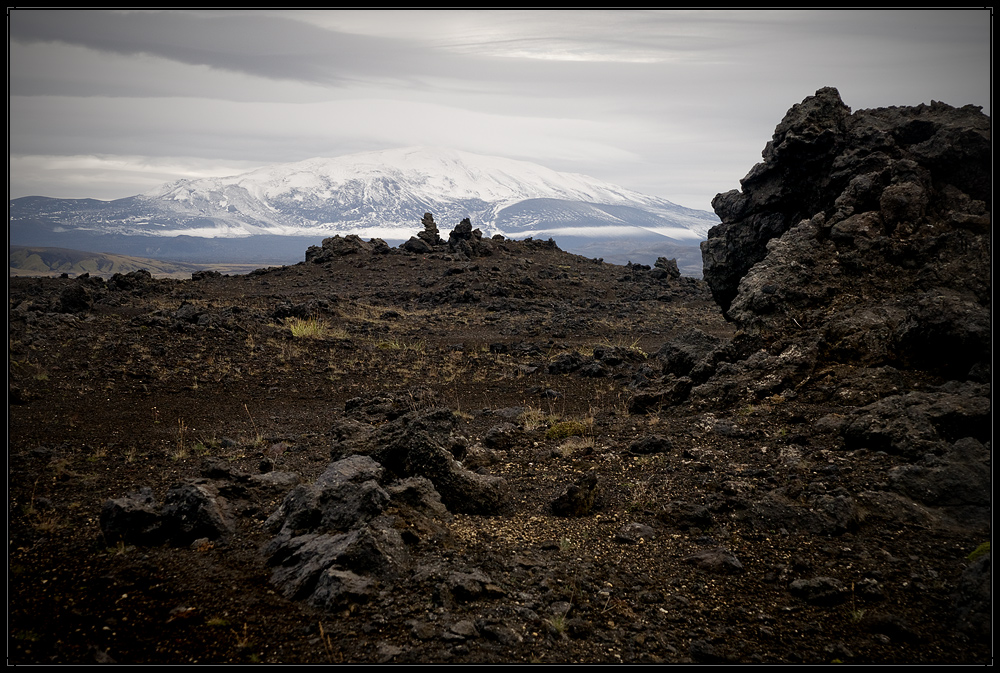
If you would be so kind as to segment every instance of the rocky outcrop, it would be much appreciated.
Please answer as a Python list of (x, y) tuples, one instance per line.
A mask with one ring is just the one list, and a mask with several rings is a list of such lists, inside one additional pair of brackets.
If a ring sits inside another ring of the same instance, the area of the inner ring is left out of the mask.
[(220, 494), (217, 484), (208, 479), (189, 479), (168, 489), (162, 508), (157, 502), (150, 487), (141, 487), (139, 491), (127, 494), (121, 498), (107, 500), (102, 507), (99, 521), (105, 540), (109, 542), (154, 543), (169, 541), (175, 544), (188, 544), (197, 539), (219, 539), (231, 534), (234, 529), (233, 516), (227, 499)]
[(742, 180), (743, 190), (718, 195), (713, 204), (723, 221), (703, 245), (705, 276), (719, 305), (742, 332), (734, 343), (743, 358), (763, 347), (776, 354), (793, 342), (817, 360), (867, 366), (888, 365), (931, 372), (950, 378), (988, 379), (990, 353), (990, 120), (976, 107), (954, 108), (943, 103), (850, 112), (834, 89), (826, 88), (790, 110), (763, 152), (764, 159)]
[(492, 254), (492, 245), (489, 240), (484, 240), (481, 230), (473, 228), (468, 218), (463, 219), (450, 234), (447, 241), (441, 238), (439, 231), (431, 213), (426, 213), (420, 223), (425, 228), (400, 246), (403, 251), (418, 254), (425, 254), (433, 252), (446, 252), (460, 255), (470, 258), (480, 256), (487, 256)]
[[(790, 399), (839, 406), (837, 412), (819, 420), (815, 429), (835, 435), (841, 450), (886, 452), (906, 462), (884, 475), (889, 490), (930, 508), (963, 525), (982, 523), (991, 488), (989, 475), (991, 323), (990, 120), (975, 106), (957, 108), (941, 103), (850, 112), (835, 89), (825, 88), (790, 109), (763, 151), (763, 160), (742, 181), (742, 190), (718, 195), (712, 204), (722, 220), (702, 245), (705, 277), (718, 304), (738, 331), (727, 345), (694, 331), (677, 336), (658, 352), (666, 382), (694, 379), (688, 398), (697, 404), (720, 407), (766, 400), (778, 404)], [(760, 526), (835, 536), (858, 526), (859, 510), (850, 492), (782, 487), (750, 502), (739, 517)], [(676, 404), (678, 399), (661, 394), (656, 402)]]
[(404, 251), (420, 254), (428, 253), (434, 250), (434, 248), (444, 245), (445, 241), (439, 236), (439, 231), (431, 213), (427, 212), (421, 220), (424, 229), (404, 243), (401, 247)]
[(343, 604), (365, 602), (374, 586), (374, 578), (392, 576), (406, 566), (409, 556), (404, 538), (395, 526), (396, 520), (384, 514), (391, 508), (398, 505), (411, 512), (420, 512), (417, 518), (447, 516), (436, 492), (426, 483), (395, 483), (382, 488), (386, 470), (368, 456), (352, 456), (332, 463), (314, 483), (300, 485), (286, 496), (278, 510), (270, 516), (266, 524), (277, 533), (264, 549), (269, 564), (275, 567), (271, 579), (289, 598), (306, 599), (318, 607), (331, 609)]
[(552, 502), (552, 510), (556, 515), (571, 517), (585, 516), (590, 513), (600, 488), (600, 483), (596, 472), (592, 470), (578, 479), (575, 483), (571, 485)]
[(369, 241), (365, 241), (355, 234), (351, 234), (344, 237), (337, 235), (323, 240), (321, 246), (310, 246), (307, 250), (305, 256), (305, 262), (321, 263), (331, 261), (339, 257), (362, 254), (386, 254), (389, 250), (388, 246), (382, 239), (374, 238)]
[(449, 235), (448, 245), (451, 250), (470, 258), (475, 257), (488, 256), (492, 254), (492, 245), (488, 240), (484, 240), (480, 228), (473, 229), (470, 219), (466, 218), (461, 221)]
[[(330, 454), (335, 458), (345, 458), (356, 455), (371, 457), (397, 478), (420, 477), (430, 480), (449, 510), (461, 513), (493, 515), (505, 512), (510, 507), (508, 487), (505, 481), (501, 478), (468, 470), (455, 458), (466, 450), (466, 439), (452, 434), (458, 422), (453, 412), (445, 408), (427, 408), (401, 413), (400, 404), (415, 402), (411, 399), (405, 402), (386, 396), (350, 399), (345, 406), (349, 417), (330, 432), (336, 438)], [(364, 423), (380, 419), (384, 423), (374, 430)]]
[(742, 359), (763, 348), (776, 355), (793, 343), (818, 360), (874, 366), (886, 365), (932, 372), (950, 378), (986, 380), (990, 353), (990, 120), (976, 106), (957, 108), (941, 103), (850, 112), (835, 89), (825, 87), (789, 111), (763, 152), (764, 161), (753, 168), (742, 182), (743, 190), (718, 195), (713, 204), (722, 221), (702, 244), (706, 278), (719, 305), (740, 330), (734, 344)]

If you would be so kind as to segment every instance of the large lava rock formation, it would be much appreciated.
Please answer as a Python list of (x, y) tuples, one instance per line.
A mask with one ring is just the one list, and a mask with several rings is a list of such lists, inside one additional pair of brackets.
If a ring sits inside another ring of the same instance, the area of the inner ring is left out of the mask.
[(790, 109), (762, 153), (763, 158), (741, 182), (742, 189), (718, 195), (712, 205), (722, 221), (703, 244), (704, 277), (725, 314), (740, 330), (734, 345), (742, 359), (763, 348), (778, 354), (793, 343), (822, 360), (871, 366), (888, 365), (937, 373), (948, 378), (987, 381), (991, 344), (990, 318), (991, 150), (990, 120), (976, 105), (957, 108), (941, 103), (850, 112), (834, 88), (825, 88)]

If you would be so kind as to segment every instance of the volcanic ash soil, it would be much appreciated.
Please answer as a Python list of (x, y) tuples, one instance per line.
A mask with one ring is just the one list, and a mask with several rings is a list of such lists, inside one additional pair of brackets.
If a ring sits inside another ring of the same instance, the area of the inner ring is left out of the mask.
[[(450, 255), (360, 255), (237, 276), (178, 281), (144, 278), (12, 279), (10, 299), (10, 660), (16, 663), (404, 662), (977, 661), (988, 651), (974, 631), (955, 630), (969, 554), (989, 538), (987, 525), (965, 525), (905, 497), (892, 475), (913, 466), (903, 456), (863, 448), (851, 449), (821, 421), (845, 412), (841, 405), (770, 396), (721, 407), (706, 400), (665, 401), (663, 344), (696, 328), (706, 343), (723, 343), (732, 333), (701, 281), (582, 259), (545, 244), (497, 241), (490, 257), (460, 260)], [(363, 457), (371, 474), (337, 480), (327, 473)], [(323, 537), (335, 547), (309, 556), (303, 545)]]

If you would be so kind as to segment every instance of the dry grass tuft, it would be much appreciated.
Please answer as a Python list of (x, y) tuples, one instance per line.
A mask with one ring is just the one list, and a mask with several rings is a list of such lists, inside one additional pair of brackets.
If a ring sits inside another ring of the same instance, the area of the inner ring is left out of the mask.
[(332, 327), (327, 321), (316, 318), (303, 319), (297, 318), (288, 318), (285, 323), (290, 330), (293, 337), (298, 338), (324, 339), (329, 338), (347, 338), (347, 334), (345, 330)]

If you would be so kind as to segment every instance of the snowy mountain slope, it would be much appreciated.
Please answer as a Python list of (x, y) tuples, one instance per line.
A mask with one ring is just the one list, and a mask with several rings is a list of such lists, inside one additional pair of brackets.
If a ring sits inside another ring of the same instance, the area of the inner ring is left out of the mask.
[(667, 201), (581, 175), (557, 172), (532, 163), (450, 150), (423, 148), (404, 148), (269, 166), (236, 176), (176, 181), (131, 198), (108, 201), (27, 198), (11, 201), (11, 219), (48, 221), (66, 229), (124, 235), (163, 236), (189, 235), (210, 238), (245, 237), (259, 235), (301, 236), (355, 233), (386, 238), (407, 238), (415, 231), (424, 212), (432, 212), (441, 227), (447, 229), (467, 217), (488, 235), (608, 225), (644, 228), (677, 239), (703, 239), (718, 220), (712, 213), (687, 209)]

